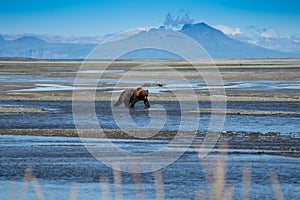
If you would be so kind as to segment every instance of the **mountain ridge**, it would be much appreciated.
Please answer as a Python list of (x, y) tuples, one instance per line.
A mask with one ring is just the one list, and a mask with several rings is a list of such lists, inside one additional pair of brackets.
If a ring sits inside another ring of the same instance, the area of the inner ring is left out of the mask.
[[(85, 58), (88, 54), (97, 44), (84, 44), (60, 43), (49, 43), (37, 37), (31, 36), (25, 36), (12, 40), (5, 40), (0, 34), (0, 47), (1, 45), (0, 53), (0, 57), (14, 57), (23, 58), (46, 59), (81, 59)], [(3, 39), (2, 41), (1, 36)]]
[(192, 38), (204, 47), (212, 57), (225, 58), (236, 58), (234, 57), (243, 58), (248, 58), (253, 57), (257, 58), (268, 57), (286, 57), (293, 56), (288, 53), (275, 50), (268, 49), (250, 44), (239, 41), (232, 38), (226, 35), (221, 31), (210, 26), (203, 22), (195, 24), (184, 25), (180, 32)]

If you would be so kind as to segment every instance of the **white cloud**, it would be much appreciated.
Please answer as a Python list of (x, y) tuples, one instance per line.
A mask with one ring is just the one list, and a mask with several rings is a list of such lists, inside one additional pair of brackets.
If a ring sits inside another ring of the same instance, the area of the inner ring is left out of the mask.
[(217, 25), (213, 27), (223, 32), (224, 34), (229, 35), (241, 35), (242, 33), (240, 29), (241, 28), (232, 27), (224, 25)]
[(291, 39), (295, 42), (300, 42), (300, 34), (298, 33), (299, 34), (295, 34), (291, 35)]
[(300, 49), (300, 34), (296, 34), (292, 35), (289, 37), (281, 37), (274, 28), (261, 28), (254, 26), (250, 26), (246, 29), (246, 33), (244, 33), (240, 35), (232, 35), (231, 37), (235, 39), (255, 45), (270, 49), (274, 49), (282, 51), (299, 51)]
[(275, 29), (269, 28), (267, 29), (263, 29), (260, 34), (261, 37), (269, 39), (267, 38), (278, 38), (278, 35)]

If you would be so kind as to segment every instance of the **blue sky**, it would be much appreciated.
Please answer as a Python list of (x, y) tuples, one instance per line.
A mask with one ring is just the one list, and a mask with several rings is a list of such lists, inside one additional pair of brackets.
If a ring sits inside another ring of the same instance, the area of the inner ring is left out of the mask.
[(238, 28), (241, 33), (248, 33), (254, 30), (266, 30), (270, 29), (278, 35), (286, 37), (296, 34), (300, 34), (300, 1), (296, 0), (274, 0), (270, 1), (262, 0), (178, 0), (151, 0), (147, 1), (143, 0), (132, 1), (110, 0), (71, 0), (67, 1), (59, 0), (21, 0), (1, 1), (0, 14), (0, 34), (23, 33), (69, 35), (81, 35), (86, 36), (101, 35), (118, 32), (140, 27), (157, 27), (164, 24), (165, 17), (169, 12), (175, 19), (177, 15), (182, 16), (186, 14), (196, 22), (205, 22), (212, 26), (221, 25), (228, 27)]

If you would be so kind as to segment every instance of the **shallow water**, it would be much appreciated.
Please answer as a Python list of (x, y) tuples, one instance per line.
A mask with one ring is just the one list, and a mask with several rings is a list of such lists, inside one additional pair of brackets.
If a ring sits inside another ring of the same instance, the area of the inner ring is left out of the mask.
[[(260, 132), (264, 133), (269, 132), (279, 132), (282, 134), (300, 134), (300, 102), (227, 102), (227, 109), (250, 110), (277, 111), (294, 112), (298, 114), (257, 115), (241, 115), (227, 114), (225, 118), (224, 131), (243, 131)], [(10, 106), (30, 107), (43, 109), (49, 112), (39, 113), (0, 113), (0, 125), (1, 129), (8, 128), (75, 128), (72, 110), (72, 102), (68, 101), (5, 101), (1, 100), (0, 105)], [(142, 102), (138, 102), (135, 109), (129, 110), (122, 105), (118, 109), (118, 124), (121, 121), (127, 122), (129, 117), (136, 123), (137, 127), (154, 128), (160, 127), (165, 119), (162, 130), (175, 130), (179, 129), (181, 117), (187, 118), (184, 121), (199, 121), (197, 130), (207, 130), (211, 118), (210, 114), (199, 114), (187, 110), (183, 116), (180, 110), (180, 104), (177, 102), (158, 102), (152, 101), (150, 110), (144, 110)], [(97, 118), (102, 128), (120, 128), (115, 120), (115, 116), (112, 115), (111, 102), (107, 101), (95, 102)], [(200, 108), (211, 108), (210, 102), (199, 102)], [(152, 124), (152, 127), (146, 127), (150, 122), (151, 117), (157, 120), (153, 120), (159, 124)], [(166, 117), (163, 115), (165, 109)], [(121, 114), (125, 116), (122, 118)]]
[[(159, 80), (163, 85), (163, 87), (153, 86), (143, 86), (145, 84), (150, 83), (155, 85), (156, 81), (143, 79), (134, 81), (130, 80), (122, 80), (110, 78), (111, 79), (101, 79), (98, 83), (106, 84), (110, 84), (110, 86), (101, 86), (96, 89), (116, 91), (122, 90), (127, 87), (142, 86), (147, 89), (152, 93), (156, 93), (169, 91), (186, 90), (186, 88), (192, 88), (196, 92), (205, 92), (211, 90), (218, 90), (235, 89), (255, 91), (255, 90), (264, 91), (289, 90), (295, 94), (299, 93), (300, 81), (272, 81), (268, 80), (262, 81), (248, 81), (244, 80), (242, 81), (228, 80), (218, 83), (218, 85), (206, 85), (205, 81), (196, 80), (190, 81), (186, 81), (185, 83), (167, 80)], [(15, 75), (14, 77), (2, 77), (1, 81), (5, 81), (5, 84), (12, 85), (8, 83), (12, 80), (16, 87), (21, 89), (7, 90), (5, 92), (26, 92), (57, 91), (72, 91), (73, 89), (80, 90), (93, 89), (94, 86), (87, 84), (86, 87), (73, 87), (74, 78), (58, 78), (30, 76)], [(29, 88), (22, 88), (22, 85), (18, 85), (17, 82), (35, 83), (32, 86), (28, 85)], [(111, 89), (113, 84), (117, 84), (115, 88)], [(90, 79), (85, 81), (88, 82), (93, 81)]]
[[(274, 187), (282, 191), (284, 199), (298, 199), (300, 193), (299, 158), (291, 158), (260, 153), (259, 154), (254, 150), (221, 150), (215, 149), (201, 162), (196, 154), (196, 149), (190, 149), (186, 152), (175, 162), (160, 170), (162, 179), (158, 179), (160, 173), (131, 174), (127, 172), (121, 172), (121, 185), (114, 184), (113, 170), (91, 156), (79, 138), (20, 136), (1, 135), (0, 140), (0, 158), (1, 164), (0, 175), (0, 200), (9, 199), (9, 197), (16, 197), (16, 199), (35, 199), (39, 195), (49, 199), (69, 199), (71, 195), (80, 199), (98, 199), (105, 194), (109, 197), (123, 197), (123, 199), (155, 199), (159, 193), (166, 199), (193, 199), (199, 197), (200, 191), (206, 196), (212, 196), (214, 181), (212, 177), (216, 172), (216, 166), (218, 162), (225, 164), (225, 193), (229, 194), (229, 187), (233, 187), (233, 199), (241, 199), (241, 191), (249, 189), (249, 199), (275, 199)], [(148, 150), (155, 149), (159, 145), (163, 145), (167, 141), (152, 141), (118, 140), (114, 139), (115, 144), (124, 149), (130, 147), (135, 151), (143, 152), (146, 145)], [(29, 179), (29, 182), (24, 181), (24, 174), (29, 165), (32, 169), (32, 174), (36, 179)], [(278, 181), (280, 185), (272, 185), (271, 177)], [(156, 185), (160, 182), (160, 192), (156, 192)], [(117, 161), (124, 159), (115, 155), (113, 159)], [(248, 171), (249, 176), (243, 177), (243, 172)], [(143, 164), (151, 163), (151, 158)], [(101, 143), (101, 138), (96, 140)]]

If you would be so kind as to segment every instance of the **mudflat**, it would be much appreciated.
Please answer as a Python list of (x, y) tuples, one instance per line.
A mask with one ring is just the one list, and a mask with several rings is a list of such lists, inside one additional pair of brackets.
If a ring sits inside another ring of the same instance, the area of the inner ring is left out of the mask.
[[(0, 60), (0, 69), (1, 73), (0, 86), (0, 99), (5, 100), (72, 100), (72, 95), (75, 81), (79, 74), (83, 72), (93, 77), (99, 78), (99, 85), (91, 87), (87, 81), (83, 90), (96, 89), (95, 100), (116, 100), (111, 91), (124, 88), (116, 88), (116, 82), (130, 72), (136, 72), (135, 75), (131, 75), (131, 85), (142, 75), (139, 73), (149, 73), (154, 71), (160, 74), (169, 74), (168, 68), (176, 71), (182, 75), (187, 81), (195, 81), (196, 87), (202, 87), (202, 90), (195, 90), (198, 100), (212, 100), (208, 90), (204, 90), (207, 83), (203, 80), (203, 76), (213, 76), (217, 73), (221, 77), (226, 94), (226, 101), (300, 101), (300, 89), (299, 85), (300, 77), (300, 58), (288, 58), (284, 59), (216, 59), (212, 60), (202, 59), (195, 59), (188, 63), (182, 60), (140, 60), (94, 61), (46, 60)], [(150, 96), (152, 100), (159, 101), (174, 101), (176, 98), (169, 88), (167, 83), (163, 76), (159, 76), (149, 83), (149, 80), (141, 81), (135, 83), (136, 85), (147, 86), (154, 88), (160, 85), (159, 92), (152, 92)], [(101, 73), (101, 77), (97, 77), (97, 73)]]

